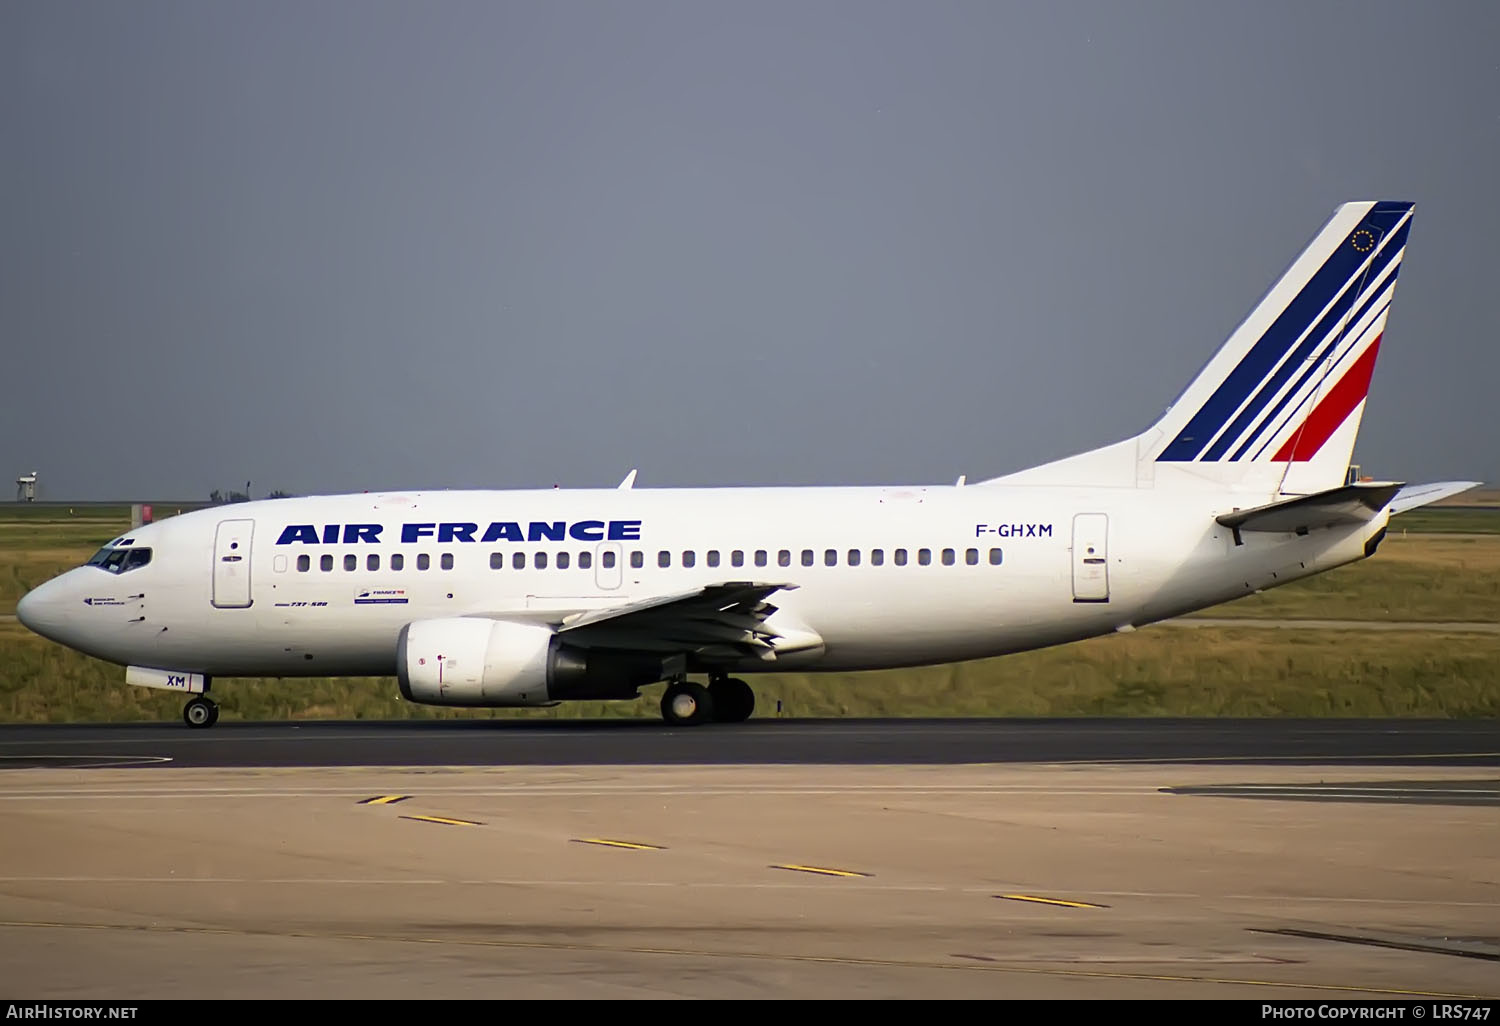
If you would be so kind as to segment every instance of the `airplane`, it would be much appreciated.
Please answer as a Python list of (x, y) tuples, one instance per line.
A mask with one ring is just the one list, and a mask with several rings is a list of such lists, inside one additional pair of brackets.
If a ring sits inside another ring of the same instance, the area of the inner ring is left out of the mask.
[(394, 676), (405, 700), (442, 707), (537, 707), (584, 699), (635, 699), (644, 686), (666, 682), (660, 714), (672, 726), (743, 722), (753, 714), (756, 695), (744, 677), (760, 672), (853, 671), (917, 666), (992, 657), (1136, 629), (1373, 556), (1393, 515), (1477, 486), (1465, 481), (1420, 485), (1355, 479), (1350, 462), (1411, 223), (1410, 202), (1344, 203), (1160, 418), (1135, 437), (1009, 475), (949, 485), (637, 489), (634, 471), (614, 489), (383, 492), (250, 501), (177, 515), (115, 537), (90, 559), (23, 596), (16, 616), (35, 633), (124, 667), (126, 683), (184, 693), (184, 722), (201, 729), (218, 721), (211, 683), (221, 677)]

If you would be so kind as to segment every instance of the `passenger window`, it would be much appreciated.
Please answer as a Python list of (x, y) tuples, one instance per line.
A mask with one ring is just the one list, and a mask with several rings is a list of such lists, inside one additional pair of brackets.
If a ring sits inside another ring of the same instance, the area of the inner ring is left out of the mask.
[(556, 569), (565, 569), (569, 568), (571, 559), (570, 553), (566, 551), (557, 552), (556, 561)]
[(604, 568), (611, 569), (615, 567), (616, 563), (616, 553), (612, 550), (607, 550), (602, 553), (601, 561)]
[(696, 561), (696, 555), (694, 551), (687, 550), (682, 553), (682, 566), (686, 568), (690, 568), (694, 566)]
[(918, 549), (918, 564), (925, 566), (930, 565), (932, 560), (932, 554), (930, 549), (924, 548)]
[(741, 550), (733, 550), (731, 553), (730, 562), (733, 567), (742, 567), (744, 564), (744, 552)]
[(815, 557), (813, 550), (808, 549), (801, 552), (801, 564), (805, 567), (809, 567), (814, 565)]
[(378, 571), (380, 568), (380, 558), (378, 554), (371, 553), (367, 555), (366, 564), (368, 571)]
[(512, 560), (512, 568), (516, 570), (524, 570), (527, 564), (526, 553), (518, 551), (513, 553)]
[(903, 548), (897, 548), (893, 553), (893, 564), (899, 566), (903, 566), (907, 564), (908, 560), (907, 550)]
[(533, 562), (534, 568), (539, 570), (548, 568), (548, 557), (546, 552), (535, 552)]
[(720, 564), (720, 554), (718, 550), (709, 550), (706, 556), (706, 565), (710, 567), (718, 567)]
[(443, 553), (441, 557), (441, 568), (444, 570), (451, 570), (454, 566), (454, 557), (452, 553)]
[(333, 570), (333, 556), (330, 554), (323, 554), (320, 559), (320, 569), (325, 572)]
[(354, 571), (357, 567), (357, 556), (353, 554), (347, 554), (344, 558), (344, 571)]
[(426, 553), (420, 553), (417, 557), (417, 570), (422, 571), (429, 569), (430, 563), (430, 556)]
[(577, 562), (580, 569), (589, 569), (592, 565), (592, 553), (588, 551), (583, 551), (578, 554), (578, 558)]
[(826, 549), (824, 555), (824, 560), (825, 566), (832, 567), (837, 566), (837, 561), (838, 555), (836, 549)]
[(850, 549), (847, 553), (847, 565), (852, 566), (856, 566), (860, 565), (861, 559), (861, 552), (857, 549)]
[(948, 566), (954, 565), (956, 561), (956, 551), (950, 548), (946, 548), (942, 550), (941, 558), (943, 565)]
[(308, 555), (304, 554), (298, 556), (297, 563), (297, 568), (298, 572), (306, 572), (310, 570), (311, 561)]
[(490, 568), (496, 570), (503, 569), (504, 565), (504, 555), (500, 552), (492, 552), (490, 556)]
[(789, 567), (791, 564), (791, 554), (789, 550), (783, 550), (778, 551), (778, 565), (782, 567)]
[(877, 548), (871, 551), (870, 558), (871, 565), (880, 566), (884, 564), (884, 554), (883, 549)]
[(1002, 564), (1002, 550), (999, 548), (993, 548), (989, 550), (989, 564), (993, 566), (997, 566)]
[(966, 550), (966, 564), (972, 566), (979, 564), (979, 550), (972, 548)]
[(662, 568), (670, 567), (670, 553), (665, 550), (660, 550), (658, 554), (658, 566)]
[(402, 570), (404, 566), (404, 556), (399, 553), (391, 555), (389, 565), (391, 570), (396, 571)]
[(631, 567), (639, 569), (644, 566), (644, 553), (638, 549), (631, 552), (630, 563)]
[(754, 564), (758, 567), (766, 567), (768, 564), (768, 554), (766, 550), (756, 550), (754, 556)]

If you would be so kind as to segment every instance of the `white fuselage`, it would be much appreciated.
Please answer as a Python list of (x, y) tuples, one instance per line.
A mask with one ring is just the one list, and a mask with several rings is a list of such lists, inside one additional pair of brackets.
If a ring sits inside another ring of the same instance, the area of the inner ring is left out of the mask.
[(731, 668), (740, 671), (875, 669), (989, 657), (1125, 630), (1212, 605), (1361, 558), (1388, 519), (1297, 534), (1245, 534), (1241, 543), (1213, 517), (1257, 502), (1205, 491), (989, 485), (984, 486), (494, 491), (364, 494), (257, 501), (197, 511), (135, 529), (120, 544), (153, 550), (149, 564), (121, 573), (84, 565), (28, 595), (27, 623), (58, 641), (113, 662), (223, 676), (394, 675), (401, 627), (422, 619), (474, 616), (556, 625), (573, 613), (619, 606), (718, 582), (747, 581), (796, 585), (771, 597), (783, 626), (811, 631), (822, 643)]

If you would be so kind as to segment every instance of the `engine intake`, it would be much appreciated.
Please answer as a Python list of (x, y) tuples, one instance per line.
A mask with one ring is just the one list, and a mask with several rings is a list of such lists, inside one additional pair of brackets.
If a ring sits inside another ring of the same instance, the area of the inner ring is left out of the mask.
[(480, 618), (457, 617), (413, 622), (403, 627), (398, 638), (397, 663), (399, 689), (405, 699), (422, 704), (473, 707), (509, 707), (551, 705), (563, 700), (631, 698), (641, 686), (663, 679), (660, 659), (629, 652), (577, 648), (565, 645), (549, 627)]

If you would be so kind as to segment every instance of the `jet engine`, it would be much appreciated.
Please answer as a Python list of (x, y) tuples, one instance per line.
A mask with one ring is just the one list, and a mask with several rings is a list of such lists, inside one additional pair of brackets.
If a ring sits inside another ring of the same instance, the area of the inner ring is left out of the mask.
[(663, 678), (660, 659), (637, 653), (575, 647), (563, 643), (556, 633), (545, 626), (479, 618), (457, 617), (412, 622), (401, 629), (398, 642), (397, 661), (399, 690), (405, 699), (422, 704), (475, 707), (541, 706), (565, 700), (633, 698), (638, 688)]

